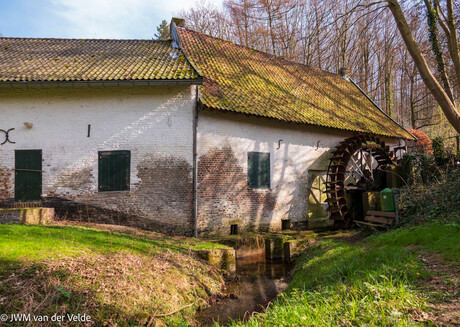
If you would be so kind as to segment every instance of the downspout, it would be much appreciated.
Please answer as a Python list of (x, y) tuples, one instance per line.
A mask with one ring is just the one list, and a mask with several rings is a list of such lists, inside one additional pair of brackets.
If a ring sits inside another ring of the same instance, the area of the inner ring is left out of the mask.
[[(199, 102), (199, 87), (200, 86), (196, 85), (195, 92), (195, 108), (193, 122), (193, 209), (194, 231), (194, 237), (198, 237), (198, 228), (197, 224), (198, 220), (198, 192), (197, 188), (198, 178), (197, 139), (198, 122)], [(170, 35), (172, 39), (176, 44), (176, 46), (180, 49), (187, 60), (200, 77), (203, 78), (203, 74), (201, 72), (194, 63), (189, 57), (186, 51), (183, 51), (182, 43), (177, 32), (176, 22), (183, 25), (184, 19), (172, 18), (170, 25)]]
[(198, 119), (198, 85), (196, 85), (195, 90), (196, 90), (195, 99), (196, 99), (195, 104), (195, 108), (193, 126), (193, 195), (194, 207), (193, 211), (194, 225), (194, 237), (198, 237), (198, 228), (197, 224), (198, 218), (198, 194), (197, 190), (198, 176), (197, 148), (197, 141)]

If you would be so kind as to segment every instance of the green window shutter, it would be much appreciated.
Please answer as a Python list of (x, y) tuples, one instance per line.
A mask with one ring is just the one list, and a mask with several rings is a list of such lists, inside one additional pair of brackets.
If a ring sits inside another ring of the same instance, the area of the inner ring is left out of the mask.
[(270, 188), (270, 154), (268, 153), (260, 153), (259, 156), (259, 187), (264, 188)]
[(41, 200), (42, 184), (42, 150), (15, 150), (15, 201), (36, 201)]
[(248, 187), (251, 188), (256, 188), (258, 184), (258, 174), (257, 170), (258, 164), (258, 156), (253, 152), (248, 152)]
[(130, 189), (130, 151), (100, 151), (99, 153), (98, 168), (99, 172), (98, 176), (99, 186), (99, 191), (121, 191)]
[(252, 152), (248, 152), (248, 188), (270, 188), (270, 153)]

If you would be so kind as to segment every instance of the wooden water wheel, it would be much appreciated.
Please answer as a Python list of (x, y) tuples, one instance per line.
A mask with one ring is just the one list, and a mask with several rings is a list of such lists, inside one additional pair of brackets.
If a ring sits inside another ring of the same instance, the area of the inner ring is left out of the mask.
[(377, 170), (382, 171), (389, 165), (396, 164), (396, 160), (393, 156), (393, 154), (383, 140), (376, 136), (363, 134), (358, 134), (340, 142), (338, 146), (332, 152), (333, 156), (330, 160), (327, 175), (326, 190), (328, 206), (327, 211), (331, 212), (330, 219), (334, 221), (334, 226), (342, 228), (346, 228), (350, 227), (353, 217), (346, 214), (350, 211), (345, 196), (345, 180), (347, 176), (355, 177), (365, 181), (369, 185), (375, 182), (373, 178), (373, 172)]

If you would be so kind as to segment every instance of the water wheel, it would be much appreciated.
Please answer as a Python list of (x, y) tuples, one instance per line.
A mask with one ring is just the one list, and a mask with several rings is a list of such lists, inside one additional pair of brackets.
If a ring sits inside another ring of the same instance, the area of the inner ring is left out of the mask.
[(334, 226), (342, 228), (346, 228), (350, 227), (353, 217), (348, 215), (349, 209), (345, 195), (345, 180), (347, 176), (355, 179), (356, 183), (365, 183), (364, 187), (368, 189), (376, 187), (377, 182), (374, 175), (375, 172), (384, 170), (388, 165), (397, 164), (393, 154), (383, 140), (376, 136), (363, 134), (358, 134), (340, 142), (338, 146), (333, 150), (328, 169), (327, 175), (326, 190), (328, 206), (327, 211), (331, 212), (330, 219), (334, 221)]

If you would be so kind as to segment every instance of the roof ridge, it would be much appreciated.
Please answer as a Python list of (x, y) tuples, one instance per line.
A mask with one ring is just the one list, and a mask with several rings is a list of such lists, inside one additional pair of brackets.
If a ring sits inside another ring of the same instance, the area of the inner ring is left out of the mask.
[(163, 43), (172, 42), (172, 39), (165, 40), (145, 39), (120, 39), (98, 38), (63, 38), (41, 37), (37, 38), (33, 37), (12, 37), (0, 36), (0, 40), (2, 39), (29, 40), (50, 40), (57, 41), (55, 40), (68, 41), (147, 41), (152, 42)]

